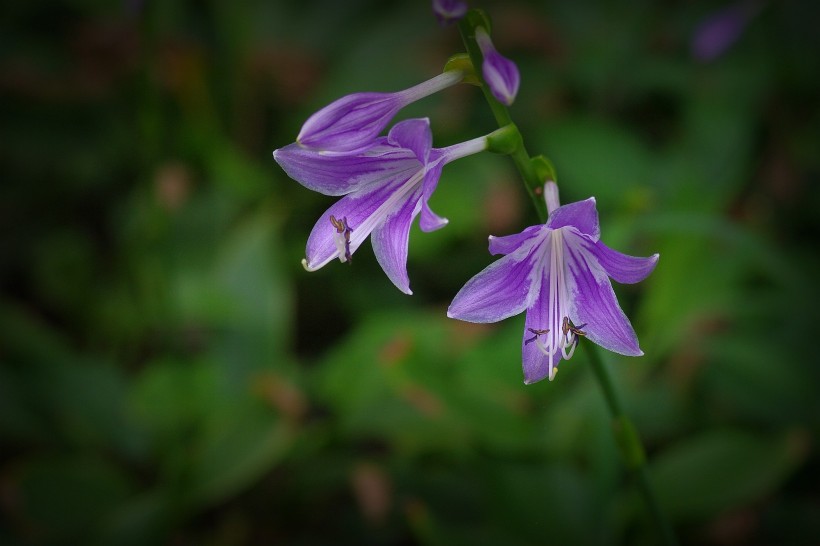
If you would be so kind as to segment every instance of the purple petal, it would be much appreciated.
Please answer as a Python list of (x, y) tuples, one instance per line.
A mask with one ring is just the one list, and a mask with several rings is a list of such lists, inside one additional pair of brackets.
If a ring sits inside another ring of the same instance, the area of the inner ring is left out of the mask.
[(434, 231), (443, 227), (448, 223), (447, 219), (437, 215), (430, 209), (428, 201), (432, 194), (436, 188), (444, 165), (440, 158), (433, 157), (433, 162), (429, 167), (424, 179), (423, 184), (422, 206), (421, 210), (420, 227), (422, 231), (427, 232)]
[[(338, 252), (335, 241), (336, 230), (330, 220), (331, 215), (340, 220), (346, 218), (348, 227), (356, 234), (355, 238), (351, 236), (350, 253), (354, 253), (369, 233), (362, 233), (360, 228), (377, 210), (400, 187), (402, 180), (398, 179), (386, 184), (373, 187), (368, 190), (347, 195), (330, 207), (320, 218), (315, 225), (307, 241), (306, 254), (306, 267), (310, 270), (319, 269), (338, 256)], [(374, 226), (380, 222), (368, 222)]]
[(442, 228), (448, 224), (449, 220), (435, 214), (429, 207), (428, 203), (422, 199), (421, 202), (421, 206), (420, 229), (425, 232), (431, 232)]
[(398, 289), (407, 294), (412, 294), (409, 285), (409, 278), (406, 269), (410, 228), (413, 220), (419, 212), (420, 204), (421, 188), (419, 187), (404, 199), (400, 207), (396, 209), (379, 225), (374, 229), (371, 235), (371, 242), (378, 262), (388, 277)]
[(304, 124), (296, 141), (303, 147), (317, 151), (352, 152), (366, 148), (404, 105), (401, 93), (383, 93), (366, 92), (350, 94), (337, 100), (313, 114)]
[(582, 233), (588, 236), (596, 243), (600, 237), (600, 230), (595, 198), (591, 197), (586, 200), (572, 203), (562, 206), (553, 211), (550, 215), (546, 225), (552, 229), (556, 229), (567, 226), (572, 226)]
[(275, 160), (290, 177), (309, 189), (327, 195), (343, 195), (363, 188), (371, 184), (385, 183), (389, 179), (397, 177), (407, 177), (419, 168), (419, 162), (410, 151), (398, 149), (381, 144), (369, 148), (366, 152), (354, 155), (329, 155), (305, 149), (296, 144), (292, 144), (274, 151), (273, 155)]
[(574, 316), (569, 317), (575, 325), (585, 324), (583, 329), (589, 339), (604, 348), (617, 353), (632, 356), (639, 356), (643, 354), (639, 347), (637, 337), (627, 317), (620, 308), (606, 272), (593, 253), (588, 250), (584, 243), (585, 237), (566, 229), (564, 233), (565, 249), (565, 258), (569, 274), (570, 291), (574, 300)]
[(416, 157), (422, 164), (427, 165), (432, 146), (432, 136), (428, 118), (418, 118), (405, 120), (398, 123), (391, 128), (388, 134), (388, 142), (393, 145), (413, 151)]
[(528, 241), (532, 237), (538, 235), (541, 230), (545, 227), (543, 225), (529, 226), (523, 231), (517, 234), (499, 237), (493, 236), (489, 236), (489, 252), (493, 255), (501, 254), (506, 255), (512, 253)]
[[(538, 347), (534, 341), (526, 342), (535, 335), (529, 329), (543, 330), (549, 322), (547, 317), (548, 305), (548, 293), (549, 289), (548, 278), (542, 279), (538, 295), (533, 304), (527, 311), (526, 315), (524, 335), (522, 343), (522, 351), (524, 380), (525, 384), (531, 384), (549, 377), (549, 358)], [(563, 356), (558, 348), (553, 356), (553, 366), (557, 366)]]
[(432, 0), (432, 9), (440, 25), (444, 26), (463, 17), (467, 11), (467, 5), (465, 1), (461, 0)]
[(448, 310), (448, 317), (471, 322), (484, 323), (496, 322), (520, 313), (532, 305), (540, 287), (541, 277), (534, 269), (534, 263), (537, 259), (532, 250), (539, 245), (534, 245), (525, 252), (519, 252), (508, 255), (496, 261), (468, 281), (455, 297)]
[(608, 275), (617, 282), (625, 284), (633, 284), (641, 281), (647, 277), (654, 269), (658, 261), (659, 255), (655, 254), (646, 258), (627, 255), (614, 250), (610, 248), (600, 241), (589, 244), (588, 248), (595, 256)]

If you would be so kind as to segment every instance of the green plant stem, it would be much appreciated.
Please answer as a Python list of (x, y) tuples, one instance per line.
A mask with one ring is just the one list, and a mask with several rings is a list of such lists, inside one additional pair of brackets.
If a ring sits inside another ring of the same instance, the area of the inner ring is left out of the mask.
[(669, 523), (658, 503), (657, 498), (649, 478), (646, 462), (645, 452), (636, 428), (623, 411), (623, 407), (609, 372), (601, 356), (598, 347), (591, 343), (584, 343), (596, 379), (602, 391), (612, 418), (613, 432), (624, 461), (627, 467), (634, 475), (641, 493), (663, 539), (665, 545), (676, 545), (675, 536)]
[[(486, 16), (479, 10), (470, 10), (466, 16), (460, 20), (458, 26), (461, 36), (486, 100), (500, 128), (501, 127), (514, 124), (506, 106), (495, 99), (485, 81), (481, 70), (483, 57), (475, 38), (475, 27), (480, 26), (488, 26)], [(522, 139), (520, 139), (521, 144), (509, 155), (525, 183), (527, 190), (542, 222), (546, 222), (547, 216), (546, 205), (543, 198), (543, 187), (545, 180), (539, 179)]]
[[(596, 346), (591, 343), (585, 343), (595, 377), (600, 386), (606, 400), (612, 419), (614, 435), (626, 465), (637, 481), (638, 487), (663, 538), (664, 544), (673, 545), (677, 543), (671, 527), (659, 505), (647, 471), (645, 452), (636, 428), (626, 415), (610, 375)], [(485, 98), (499, 126), (515, 126), (506, 106), (495, 99), (485, 81), (481, 70), (483, 57), (475, 38), (475, 29), (482, 25), (489, 33), (490, 25), (487, 16), (480, 10), (472, 9), (459, 23), (459, 30), (477, 78)], [(546, 181), (539, 173), (527, 151), (522, 137), (518, 139), (519, 144), (509, 154), (521, 176), (541, 220), (545, 222), (548, 216), (543, 194), (543, 186)], [(550, 164), (549, 170), (554, 173)]]

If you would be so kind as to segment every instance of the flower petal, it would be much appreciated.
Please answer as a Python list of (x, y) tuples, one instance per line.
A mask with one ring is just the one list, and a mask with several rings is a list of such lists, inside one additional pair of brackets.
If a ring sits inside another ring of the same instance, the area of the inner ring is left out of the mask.
[(350, 252), (354, 253), (368, 233), (358, 233), (362, 224), (377, 225), (381, 222), (366, 221), (399, 189), (402, 180), (395, 180), (388, 184), (373, 187), (366, 191), (353, 193), (344, 197), (331, 206), (319, 219), (312, 230), (307, 242), (305, 267), (311, 271), (321, 268), (339, 255), (335, 240), (336, 230), (330, 220), (331, 215), (340, 220), (346, 218), (347, 224), (353, 232), (357, 232), (358, 237), (351, 237)]
[(419, 225), (421, 230), (425, 232), (431, 232), (442, 228), (450, 222), (447, 218), (441, 217), (434, 213), (430, 208), (428, 203), (423, 198), (421, 201), (421, 213)]
[(373, 184), (384, 184), (392, 177), (406, 178), (419, 168), (419, 162), (409, 150), (403, 150), (381, 144), (372, 147), (367, 152), (354, 155), (329, 155), (305, 149), (296, 144), (292, 144), (274, 151), (273, 155), (275, 160), (290, 177), (309, 189), (327, 195), (343, 195)]
[(538, 257), (532, 249), (538, 245), (527, 248), (528, 252), (517, 252), (506, 256), (493, 263), (469, 280), (456, 295), (448, 310), (448, 317), (472, 322), (483, 323), (496, 322), (520, 313), (531, 306), (540, 288), (541, 278), (536, 266)]
[(574, 303), (573, 316), (569, 317), (575, 325), (583, 325), (583, 330), (589, 339), (604, 348), (620, 354), (638, 356), (644, 354), (639, 347), (637, 337), (628, 319), (619, 306), (606, 271), (593, 253), (589, 251), (584, 242), (585, 237), (572, 230), (565, 230), (564, 236), (565, 246), (565, 262), (569, 271), (568, 280), (569, 287)]
[(445, 218), (438, 216), (430, 209), (428, 201), (436, 188), (444, 165), (441, 157), (434, 157), (425, 175), (422, 186), (423, 192), (421, 200), (422, 204), (420, 222), (420, 227), (423, 232), (430, 232), (439, 229), (445, 226), (449, 221)]
[(529, 226), (523, 231), (517, 234), (499, 237), (493, 236), (489, 236), (489, 252), (493, 255), (503, 254), (506, 255), (515, 251), (530, 239), (544, 229), (543, 225)]
[[(524, 379), (524, 384), (531, 384), (549, 377), (549, 357), (540, 350), (535, 341), (529, 341), (534, 335), (530, 330), (543, 330), (549, 322), (548, 313), (548, 295), (549, 289), (548, 278), (543, 278), (541, 284), (538, 295), (531, 307), (527, 309), (524, 334), (522, 344), (522, 352)], [(556, 367), (562, 358), (561, 349), (556, 349), (553, 358), (553, 366)]]
[(408, 253), (409, 234), (412, 222), (418, 213), (420, 208), (421, 187), (419, 186), (395, 209), (371, 232), (371, 241), (376, 259), (388, 277), (398, 289), (407, 294), (412, 294), (409, 285), (409, 279), (406, 266)]
[(417, 118), (402, 121), (393, 126), (389, 131), (387, 139), (390, 144), (411, 150), (422, 164), (427, 165), (432, 145), (432, 137), (429, 120), (428, 118)]
[(628, 284), (633, 284), (641, 281), (647, 277), (654, 269), (659, 259), (659, 255), (655, 254), (649, 257), (635, 257), (621, 253), (610, 248), (600, 241), (593, 244), (590, 243), (589, 248), (610, 277), (619, 283)]
[(404, 104), (399, 95), (395, 93), (362, 92), (348, 95), (336, 100), (310, 116), (301, 129), (296, 141), (302, 146), (314, 150), (327, 150), (339, 152), (353, 152), (368, 146)]
[(567, 226), (572, 226), (582, 233), (592, 238), (593, 242), (597, 242), (600, 237), (600, 230), (595, 198), (591, 197), (583, 201), (575, 202), (562, 206), (553, 211), (550, 215), (546, 225), (550, 228), (555, 229)]

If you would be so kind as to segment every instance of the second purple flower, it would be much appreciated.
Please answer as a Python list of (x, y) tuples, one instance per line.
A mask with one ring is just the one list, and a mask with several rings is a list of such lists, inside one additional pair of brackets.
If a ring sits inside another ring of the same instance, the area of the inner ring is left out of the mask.
[(632, 356), (642, 355), (635, 332), (619, 305), (609, 279), (624, 283), (636, 283), (647, 277), (657, 264), (658, 254), (645, 258), (628, 256), (611, 249), (601, 242), (597, 211), (594, 198), (558, 207), (557, 185), (549, 181), (544, 188), (550, 215), (546, 224), (529, 227), (519, 234), (502, 237), (489, 237), (490, 253), (506, 255), (469, 280), (455, 297), (448, 310), (449, 317), (471, 322), (484, 323), (496, 322), (526, 311), (525, 330), (522, 343), (522, 354), (525, 383), (532, 383), (545, 378), (554, 379), (560, 359), (570, 359), (580, 336), (586, 337), (600, 346), (617, 353)]

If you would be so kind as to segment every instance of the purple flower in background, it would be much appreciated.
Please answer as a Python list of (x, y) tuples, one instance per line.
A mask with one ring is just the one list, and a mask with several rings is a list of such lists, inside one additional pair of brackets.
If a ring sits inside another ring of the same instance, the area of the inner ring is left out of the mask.
[(520, 75), (517, 67), (514, 62), (504, 57), (497, 52), (488, 34), (482, 27), (477, 27), (475, 34), (475, 38), (484, 58), (482, 66), (482, 74), (494, 97), (500, 102), (508, 106), (512, 104), (517, 94), (520, 83)]
[(485, 150), (487, 146), (487, 136), (440, 149), (433, 148), (429, 119), (404, 120), (392, 127), (387, 136), (376, 138), (366, 150), (353, 154), (325, 154), (307, 150), (295, 144), (274, 151), (274, 158), (289, 176), (309, 189), (328, 195), (343, 196), (320, 217), (309, 236), (303, 265), (309, 271), (317, 270), (336, 258), (343, 262), (349, 261), (354, 253), (369, 235), (377, 260), (391, 281), (404, 293), (411, 294), (406, 267), (409, 233), (412, 222), (420, 212), (420, 227), (425, 233), (443, 227), (448, 221), (439, 217), (430, 210), (428, 202), (437, 185), (443, 166), (453, 160)]
[(308, 118), (296, 139), (298, 144), (310, 150), (346, 153), (352, 153), (368, 147), (401, 108), (415, 101), (458, 83), (464, 77), (461, 71), (447, 71), (429, 80), (405, 90), (393, 93), (369, 92), (354, 93), (341, 98), (324, 107)]
[(432, 0), (432, 9), (440, 25), (444, 26), (460, 19), (467, 13), (467, 3), (462, 0)]
[(557, 186), (549, 181), (545, 186), (549, 218), (545, 225), (532, 226), (515, 235), (489, 238), (490, 253), (506, 255), (469, 280), (455, 297), (448, 310), (449, 317), (471, 322), (484, 323), (496, 322), (526, 311), (525, 329), (522, 347), (525, 384), (529, 384), (546, 378), (554, 379), (559, 361), (572, 356), (579, 337), (583, 336), (611, 351), (630, 356), (642, 356), (636, 335), (628, 319), (620, 308), (609, 279), (622, 283), (636, 283), (647, 277), (658, 262), (658, 254), (645, 258), (627, 256), (611, 249), (601, 242), (597, 211), (594, 198), (559, 207)]
[(721, 55), (738, 40), (749, 21), (759, 12), (763, 5), (762, 1), (751, 1), (747, 0), (733, 4), (714, 13), (700, 23), (694, 33), (691, 45), (691, 50), (694, 57), (702, 61), (709, 61), (713, 60)]

